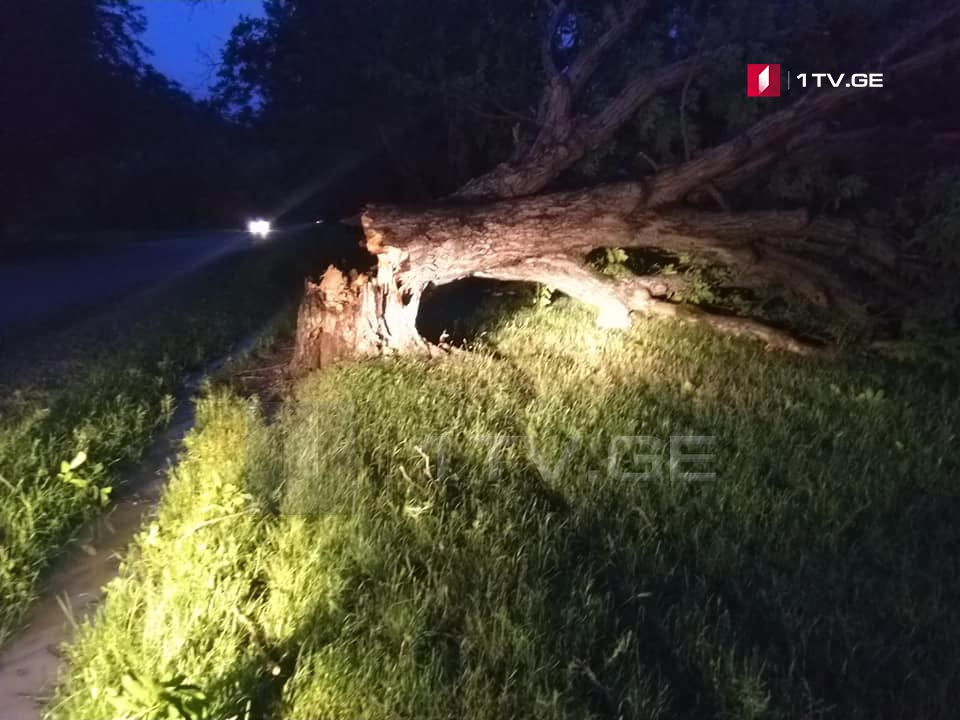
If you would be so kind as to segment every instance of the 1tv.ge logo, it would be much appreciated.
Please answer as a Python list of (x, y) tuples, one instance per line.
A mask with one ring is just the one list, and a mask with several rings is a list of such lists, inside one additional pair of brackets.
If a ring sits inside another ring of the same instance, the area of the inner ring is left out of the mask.
[[(819, 72), (804, 72), (793, 75), (799, 88), (832, 89), (841, 89), (884, 88), (884, 74), (880, 72), (831, 73)], [(781, 93), (781, 66), (777, 64), (747, 64), (747, 97), (779, 97)], [(788, 92), (791, 85), (791, 72), (786, 74)]]
[(779, 97), (781, 92), (781, 77), (779, 64), (747, 64), (747, 91), (748, 97)]

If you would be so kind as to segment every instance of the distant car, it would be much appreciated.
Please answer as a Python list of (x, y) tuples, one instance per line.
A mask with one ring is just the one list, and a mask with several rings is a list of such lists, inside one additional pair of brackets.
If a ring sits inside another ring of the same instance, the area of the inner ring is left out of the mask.
[(261, 219), (250, 220), (248, 224), (248, 230), (252, 235), (265, 238), (271, 233), (271, 224), (269, 221)]

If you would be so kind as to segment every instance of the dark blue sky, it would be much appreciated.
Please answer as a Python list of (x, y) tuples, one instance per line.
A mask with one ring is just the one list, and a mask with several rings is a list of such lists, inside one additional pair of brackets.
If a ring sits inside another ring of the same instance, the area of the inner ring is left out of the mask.
[(241, 15), (262, 15), (262, 0), (232, 0), (208, 1), (192, 6), (180, 0), (139, 0), (149, 23), (143, 41), (154, 53), (151, 62), (157, 69), (180, 83), (185, 90), (198, 97), (204, 97), (215, 78), (214, 64), (219, 58), (219, 54), (233, 27)]

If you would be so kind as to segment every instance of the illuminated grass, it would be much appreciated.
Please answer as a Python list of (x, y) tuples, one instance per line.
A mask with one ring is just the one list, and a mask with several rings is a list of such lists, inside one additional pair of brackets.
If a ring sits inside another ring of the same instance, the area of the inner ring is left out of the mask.
[[(0, 644), (8, 637), (35, 593), (43, 570), (83, 522), (102, 510), (97, 491), (117, 486), (125, 470), (141, 456), (158, 429), (167, 424), (173, 408), (173, 396), (181, 391), (184, 378), (228, 350), (235, 342), (264, 323), (288, 299), (299, 284), (299, 270), (290, 273), (290, 246), (225, 259), (144, 300), (135, 320), (125, 320), (120, 332), (104, 334), (111, 339), (91, 338), (86, 346), (50, 347), (44, 362), (56, 367), (54, 379), (39, 371), (26, 386), (10, 377), (5, 383), (7, 395), (0, 399)], [(73, 474), (73, 484), (58, 476), (62, 462), (72, 460), (81, 450), (89, 457)]]
[[(957, 378), (914, 375), (863, 359), (829, 365), (764, 354), (757, 346), (657, 322), (623, 335), (602, 335), (581, 311), (561, 303), (542, 312), (525, 311), (486, 337), (490, 351), (434, 362), (396, 360), (347, 366), (305, 379), (274, 424), (268, 424), (255, 404), (219, 390), (199, 404), (201, 422), (167, 492), (158, 521), (143, 533), (103, 611), (69, 651), (71, 667), (52, 715), (57, 718), (162, 717), (170, 705), (192, 697), (192, 718), (571, 718), (944, 717), (960, 699), (957, 610), (956, 429)], [(716, 436), (715, 482), (643, 481), (608, 473), (609, 443), (620, 434), (668, 439), (673, 434)]]

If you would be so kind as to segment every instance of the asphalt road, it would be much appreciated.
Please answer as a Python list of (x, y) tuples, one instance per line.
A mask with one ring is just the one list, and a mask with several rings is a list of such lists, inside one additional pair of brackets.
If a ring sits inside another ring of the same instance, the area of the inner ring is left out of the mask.
[(231, 232), (194, 235), (138, 242), (117, 242), (101, 244), (86, 244), (68, 252), (47, 253), (37, 257), (0, 258), (0, 353), (7, 344), (55, 327), (61, 322), (92, 311), (130, 295), (166, 282), (224, 256), (249, 249), (255, 242), (248, 233)]

